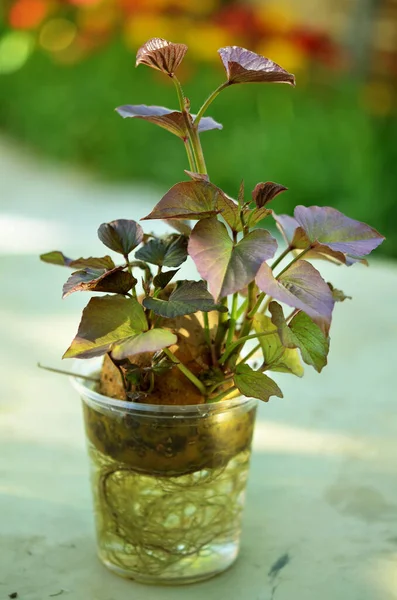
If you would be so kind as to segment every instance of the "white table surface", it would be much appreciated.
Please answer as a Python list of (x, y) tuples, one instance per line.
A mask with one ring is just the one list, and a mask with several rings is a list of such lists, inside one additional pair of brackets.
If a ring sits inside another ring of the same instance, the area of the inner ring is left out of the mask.
[[(369, 270), (359, 265), (348, 269), (329, 266), (322, 270), (328, 279), (354, 298), (335, 308), (329, 364), (320, 376), (308, 368), (303, 380), (287, 375), (277, 377), (286, 397), (261, 405), (255, 435), (240, 557), (232, 569), (213, 580), (183, 588), (153, 588), (123, 580), (107, 571), (96, 558), (90, 493), (80, 403), (66, 378), (37, 370), (36, 361), (55, 364), (75, 333), (81, 308), (89, 297), (78, 293), (61, 303), (60, 289), (67, 272), (38, 262), (37, 253), (58, 248), (77, 257), (102, 251), (96, 239), (96, 225), (114, 218), (137, 218), (147, 212), (159, 192), (98, 184), (78, 175), (43, 165), (17, 153), (5, 143), (0, 144), (1, 218), (0, 262), (2, 285), (0, 372), (1, 376), (0, 436), (0, 600), (17, 591), (20, 600), (44, 600), (53, 596), (73, 600), (213, 600), (397, 600), (397, 397), (395, 380), (397, 327), (396, 313), (397, 267), (392, 261), (373, 260)], [(275, 578), (269, 577), (271, 566), (286, 553), (290, 560)]]

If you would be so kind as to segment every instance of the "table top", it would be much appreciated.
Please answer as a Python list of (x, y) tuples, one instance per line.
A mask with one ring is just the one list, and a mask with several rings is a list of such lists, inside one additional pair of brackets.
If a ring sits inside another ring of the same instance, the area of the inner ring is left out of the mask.
[[(106, 570), (96, 558), (88, 472), (80, 403), (66, 378), (37, 370), (36, 361), (60, 365), (59, 357), (75, 332), (87, 295), (77, 293), (61, 304), (59, 292), (66, 272), (38, 262), (37, 253), (57, 248), (73, 254), (99, 251), (95, 236), (97, 224), (117, 217), (136, 218), (145, 213), (154, 191), (102, 185), (74, 175), (14, 157), (0, 145), (0, 176), (5, 185), (8, 203), (2, 202), (0, 217), (7, 233), (0, 242), (0, 265), (4, 289), (0, 320), (2, 338), (0, 368), (2, 387), (0, 412), (0, 599), (16, 592), (20, 600), (43, 600), (54, 596), (76, 600), (154, 600), (217, 599), (240, 600), (397, 600), (397, 441), (396, 396), (392, 357), (395, 359), (397, 267), (392, 261), (373, 260), (369, 269), (358, 265), (351, 268), (321, 267), (325, 277), (354, 298), (335, 307), (329, 364), (320, 376), (308, 368), (303, 380), (285, 374), (277, 377), (285, 399), (274, 398), (260, 406), (255, 435), (239, 559), (229, 571), (207, 582), (180, 588), (152, 588), (119, 578)], [(110, 193), (113, 200), (111, 207), (103, 201)]]

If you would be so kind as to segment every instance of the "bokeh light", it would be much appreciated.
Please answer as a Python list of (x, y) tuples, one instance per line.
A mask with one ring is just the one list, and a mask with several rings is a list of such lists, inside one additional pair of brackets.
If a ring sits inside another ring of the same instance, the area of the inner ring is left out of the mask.
[(40, 43), (43, 48), (51, 52), (58, 52), (64, 50), (70, 46), (75, 38), (77, 33), (77, 26), (72, 22), (62, 18), (56, 18), (49, 21), (41, 28), (39, 39)]
[(0, 74), (8, 74), (16, 71), (24, 65), (32, 51), (34, 46), (34, 38), (30, 33), (23, 31), (11, 31), (0, 38)]

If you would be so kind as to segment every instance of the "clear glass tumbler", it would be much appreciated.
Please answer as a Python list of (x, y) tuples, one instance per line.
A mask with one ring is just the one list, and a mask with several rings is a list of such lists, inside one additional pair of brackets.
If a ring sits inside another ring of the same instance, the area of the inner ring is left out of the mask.
[[(74, 378), (73, 383), (82, 399), (90, 462), (99, 558), (109, 569), (124, 577), (151, 584), (186, 584), (209, 578), (228, 568), (237, 559), (241, 530), (241, 518), (244, 502), (257, 400), (241, 398), (210, 404), (187, 406), (169, 406), (117, 401), (99, 394), (82, 379)], [(79, 361), (80, 374), (93, 374), (92, 361)]]

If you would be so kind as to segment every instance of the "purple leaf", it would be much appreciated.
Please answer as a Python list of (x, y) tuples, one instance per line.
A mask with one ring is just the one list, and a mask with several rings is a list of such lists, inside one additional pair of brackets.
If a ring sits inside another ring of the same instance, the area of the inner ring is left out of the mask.
[(201, 219), (219, 213), (218, 204), (219, 198), (224, 195), (222, 191), (210, 182), (202, 181), (189, 181), (178, 183), (171, 188), (163, 197), (150, 214), (141, 220), (156, 219)]
[(111, 355), (114, 360), (121, 360), (130, 356), (146, 352), (156, 352), (170, 346), (176, 344), (178, 340), (176, 335), (171, 332), (171, 331), (159, 328), (155, 328), (145, 332), (137, 334), (128, 338), (120, 343), (116, 344), (112, 347)]
[(77, 334), (62, 358), (88, 358), (105, 354), (111, 350), (113, 345), (129, 338), (148, 329), (148, 326), (143, 308), (136, 300), (119, 295), (104, 295), (106, 296), (92, 298), (84, 310)]
[(208, 281), (209, 289), (216, 300), (241, 290), (253, 280), (263, 262), (274, 256), (277, 246), (276, 240), (265, 230), (254, 230), (235, 245), (232, 241), (224, 224), (214, 218), (209, 218), (198, 222), (193, 230), (189, 241), (188, 252), (193, 259), (202, 278)]
[(173, 43), (161, 38), (152, 38), (140, 47), (137, 53), (136, 60), (136, 67), (140, 64), (144, 64), (150, 67), (161, 71), (170, 75), (176, 71), (184, 57), (187, 51), (188, 47), (184, 44)]
[(252, 197), (258, 209), (263, 207), (281, 193), (289, 189), (279, 184), (272, 182), (262, 183), (257, 184), (252, 192)]
[(334, 251), (344, 253), (356, 259), (368, 254), (382, 243), (384, 239), (375, 229), (361, 222), (351, 219), (335, 209), (330, 207), (323, 207), (315, 206), (307, 207), (300, 205), (295, 208), (294, 216), (298, 224), (306, 234), (310, 242), (315, 246), (325, 246)]
[(271, 297), (276, 299), (294, 308), (300, 309), (313, 318), (322, 318), (330, 324), (334, 301), (329, 287), (320, 274), (311, 264), (303, 260), (299, 260), (293, 264), (276, 279), (273, 274), (271, 269), (267, 264), (263, 264), (260, 269), (256, 278), (257, 286)]
[(63, 287), (63, 299), (71, 294), (78, 291), (107, 292), (121, 294), (126, 294), (138, 281), (127, 272), (123, 271), (123, 267), (117, 267), (111, 270), (86, 268), (86, 269), (77, 271), (71, 275)]
[(175, 135), (183, 139), (187, 136), (187, 130), (185, 120), (183, 114), (179, 111), (170, 110), (164, 107), (157, 106), (135, 105), (125, 105), (115, 109), (124, 118), (137, 118), (151, 122), (169, 131)]
[[(137, 118), (151, 122), (169, 131), (184, 140), (188, 135), (188, 132), (184, 116), (181, 111), (174, 110), (159, 106), (149, 106), (141, 104), (142, 105), (124, 105), (115, 109), (123, 118)], [(207, 131), (215, 129), (222, 129), (222, 125), (218, 123), (210, 117), (206, 117), (200, 120), (199, 128), (199, 132)], [(193, 122), (194, 114), (187, 117)]]
[[(273, 210), (273, 216), (276, 222), (278, 228), (282, 234), (286, 242), (292, 249), (303, 250), (310, 246), (311, 242), (308, 236), (296, 220), (295, 218), (288, 215), (276, 215)], [(333, 250), (328, 246), (321, 244), (315, 244), (315, 247), (305, 253), (305, 258), (310, 259), (320, 259), (327, 260), (334, 263), (341, 264), (345, 264), (349, 266), (357, 262), (368, 264), (366, 260), (359, 257), (353, 257), (342, 252)]]
[[(202, 118), (201, 119), (199, 123), (198, 128), (199, 133), (216, 129), (220, 130), (223, 129), (223, 125), (217, 122), (211, 117), (207, 116)], [(193, 120), (195, 119), (196, 115), (190, 115)]]
[(98, 237), (104, 244), (112, 250), (126, 256), (136, 247), (142, 242), (143, 236), (143, 231), (140, 225), (133, 220), (120, 219), (107, 223), (103, 223), (98, 230)]
[(225, 68), (228, 80), (231, 84), (240, 83), (256, 82), (285, 83), (295, 86), (295, 77), (271, 60), (246, 49), (236, 46), (229, 46), (220, 49), (218, 52)]

